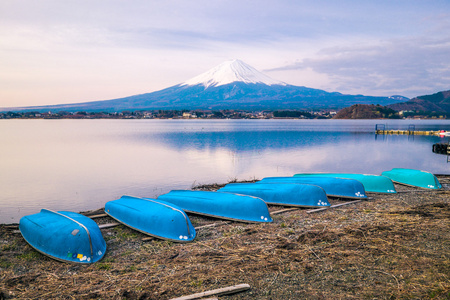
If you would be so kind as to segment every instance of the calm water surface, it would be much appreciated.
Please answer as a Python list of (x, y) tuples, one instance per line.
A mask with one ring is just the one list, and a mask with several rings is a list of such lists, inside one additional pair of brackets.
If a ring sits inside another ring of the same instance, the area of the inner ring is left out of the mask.
[(432, 153), (432, 144), (446, 139), (429, 136), (378, 136), (374, 134), (375, 124), (385, 124), (390, 129), (406, 129), (414, 123), (416, 130), (450, 130), (450, 121), (370, 120), (0, 120), (0, 223), (18, 223), (21, 216), (39, 212), (41, 208), (60, 210), (81, 211), (100, 208), (108, 201), (127, 195), (154, 197), (174, 189), (190, 189), (193, 185), (218, 182), (222, 183), (234, 179), (242, 180), (270, 176), (290, 176), (299, 172), (352, 172), (377, 174), (395, 167), (422, 169), (436, 173), (450, 173), (450, 165), (445, 156)]

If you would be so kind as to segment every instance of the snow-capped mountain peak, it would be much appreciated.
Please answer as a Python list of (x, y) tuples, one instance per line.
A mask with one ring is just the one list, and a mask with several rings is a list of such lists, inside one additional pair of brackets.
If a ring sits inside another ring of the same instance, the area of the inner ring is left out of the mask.
[(240, 60), (235, 59), (235, 60), (226, 61), (204, 73), (182, 83), (181, 85), (187, 85), (191, 86), (196, 85), (202, 85), (206, 88), (213, 86), (220, 86), (234, 82), (255, 83), (260, 83), (268, 85), (286, 85), (286, 83), (273, 79)]

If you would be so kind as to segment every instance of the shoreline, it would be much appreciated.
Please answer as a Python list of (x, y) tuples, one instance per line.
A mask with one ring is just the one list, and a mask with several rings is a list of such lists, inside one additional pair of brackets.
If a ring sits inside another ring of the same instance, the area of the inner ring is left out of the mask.
[[(194, 242), (183, 244), (153, 239), (122, 225), (101, 229), (108, 247), (104, 258), (96, 264), (85, 266), (57, 262), (33, 250), (23, 239), (19, 231), (8, 225), (0, 225), (0, 299), (57, 298), (167, 299), (245, 283), (250, 285), (249, 291), (227, 296), (226, 299), (292, 299), (301, 298), (324, 299), (398, 298), (444, 299), (450, 295), (449, 275), (450, 239), (450, 175), (441, 178), (444, 190), (422, 190), (395, 184), (398, 194), (369, 194), (372, 199), (311, 214), (305, 209), (296, 209), (273, 215), (273, 223), (257, 224), (224, 221), (189, 214), (194, 227), (201, 227)], [(94, 219), (99, 224), (111, 223), (109, 216)], [(216, 190), (220, 184), (200, 186), (199, 188)], [(279, 206), (269, 206), (271, 213), (284, 209)], [(331, 198), (332, 204), (346, 202)]]

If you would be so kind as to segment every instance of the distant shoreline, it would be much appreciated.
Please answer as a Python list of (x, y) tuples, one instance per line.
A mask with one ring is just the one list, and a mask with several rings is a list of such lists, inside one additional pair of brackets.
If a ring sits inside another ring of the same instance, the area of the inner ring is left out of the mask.
[(0, 120), (4, 119), (8, 120), (13, 119), (43, 119), (47, 120), (64, 119), (123, 119), (127, 120), (132, 119), (170, 119), (193, 120), (230, 119), (251, 119), (255, 120), (260, 119), (293, 120), (298, 120), (302, 119), (307, 120), (318, 119), (322, 120), (329, 119), (375, 120), (406, 119), (417, 120), (421, 119), (428, 120), (449, 120), (450, 116), (433, 113), (423, 113), (409, 114), (404, 116), (386, 117), (353, 117), (350, 115), (336, 118), (337, 111), (284, 111), (277, 113), (277, 111), (257, 111), (251, 112), (236, 110), (224, 110), (222, 111), (143, 111), (113, 113), (101, 112), (78, 112), (74, 113), (62, 112), (57, 113), (49, 112), (44, 113), (38, 112), (0, 112)]

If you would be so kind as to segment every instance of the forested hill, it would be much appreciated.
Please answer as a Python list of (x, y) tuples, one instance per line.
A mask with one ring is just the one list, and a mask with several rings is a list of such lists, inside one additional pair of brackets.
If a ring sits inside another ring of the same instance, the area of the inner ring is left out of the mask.
[(394, 110), (383, 106), (375, 105), (356, 104), (349, 107), (343, 109), (338, 112), (334, 118), (335, 119), (394, 119), (399, 118), (398, 113)]

